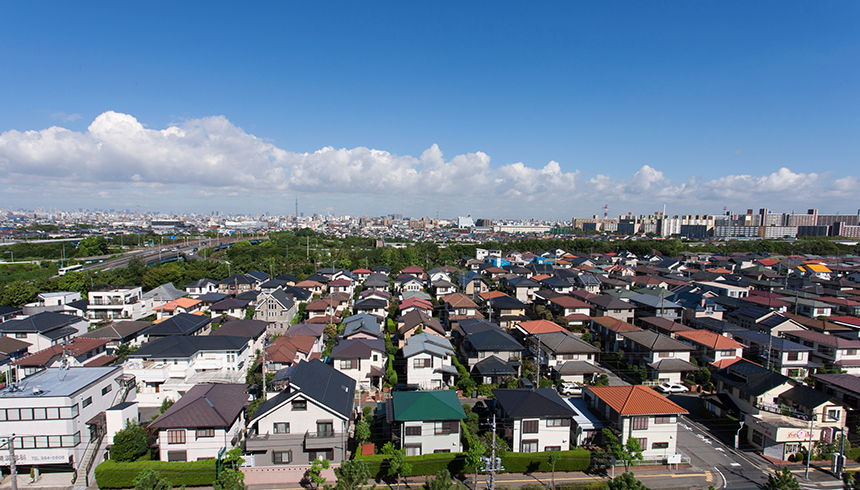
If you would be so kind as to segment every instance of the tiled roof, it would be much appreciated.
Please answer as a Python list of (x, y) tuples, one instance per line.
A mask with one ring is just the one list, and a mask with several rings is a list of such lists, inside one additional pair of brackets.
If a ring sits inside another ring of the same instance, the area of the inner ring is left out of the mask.
[(455, 392), (450, 390), (435, 390), (433, 391), (400, 391), (392, 393), (392, 400), (394, 420), (404, 421), (457, 420), (466, 418), (465, 413)]
[(536, 320), (532, 321), (520, 322), (518, 325), (519, 328), (527, 332), (527, 334), (538, 334), (554, 332), (567, 331), (565, 328), (552, 321), (544, 320)]
[(674, 414), (688, 414), (687, 410), (670, 401), (649, 387), (642, 385), (635, 385), (631, 386), (592, 386), (585, 388), (602, 400), (620, 415), (651, 415)]
[(677, 332), (676, 336), (684, 338), (693, 342), (701, 344), (714, 349), (734, 349), (743, 348), (742, 344), (739, 343), (722, 335), (717, 334), (708, 330), (694, 330), (690, 331)]
[(582, 301), (571, 296), (565, 296), (552, 297), (549, 301), (558, 305), (565, 308), (590, 308), (590, 305)]
[(612, 317), (604, 316), (599, 317), (591, 317), (591, 320), (614, 332), (631, 332), (641, 330), (638, 328), (631, 324)]
[(462, 293), (452, 293), (442, 297), (442, 301), (446, 303), (455, 308), (477, 308), (477, 305), (466, 295)]
[(509, 417), (515, 418), (538, 417), (544, 418), (549, 417), (572, 417), (576, 414), (565, 401), (560, 397), (556, 391), (550, 388), (541, 388), (539, 389), (494, 389), (493, 392), (498, 403)]
[(154, 308), (155, 311), (172, 311), (178, 308), (183, 308), (187, 309), (197, 305), (201, 303), (200, 300), (184, 297), (169, 302), (161, 306)]
[(184, 428), (207, 427), (229, 428), (240, 414), (248, 400), (245, 384), (208, 384), (206, 385), (195, 385), (172, 406), (148, 426), (159, 429), (168, 428)]
[(77, 337), (64, 344), (56, 344), (48, 348), (37, 352), (13, 362), (12, 365), (31, 366), (43, 366), (48, 363), (52, 359), (58, 356), (62, 356), (64, 352), (71, 357), (75, 357), (79, 356), (103, 346), (108, 343), (111, 339), (99, 339), (83, 338)]

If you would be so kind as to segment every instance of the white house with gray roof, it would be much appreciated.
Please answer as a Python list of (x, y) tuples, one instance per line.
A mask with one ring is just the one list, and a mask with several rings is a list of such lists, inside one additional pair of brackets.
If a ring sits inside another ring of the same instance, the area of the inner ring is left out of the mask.
[(407, 384), (416, 386), (422, 390), (446, 388), (452, 384), (457, 373), (457, 369), (452, 363), (454, 351), (449, 339), (427, 332), (408, 337), (402, 351), (406, 364)]

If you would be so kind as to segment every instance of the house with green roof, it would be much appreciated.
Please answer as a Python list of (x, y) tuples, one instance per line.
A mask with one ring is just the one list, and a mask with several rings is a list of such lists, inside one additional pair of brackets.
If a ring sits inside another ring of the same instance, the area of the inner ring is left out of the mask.
[(433, 391), (394, 391), (391, 398), (385, 403), (385, 414), (386, 426), (391, 430), (391, 440), (409, 456), (435, 453), (462, 452), (462, 446), (460, 440), (460, 421), (466, 417), (455, 391), (449, 390), (437, 390)]

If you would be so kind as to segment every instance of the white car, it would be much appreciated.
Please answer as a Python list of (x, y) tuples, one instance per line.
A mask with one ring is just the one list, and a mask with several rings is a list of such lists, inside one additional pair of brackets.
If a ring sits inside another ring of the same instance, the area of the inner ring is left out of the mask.
[(574, 383), (562, 383), (558, 388), (559, 393), (566, 396), (578, 396), (582, 394), (582, 387)]
[(671, 383), (665, 382), (657, 385), (657, 389), (664, 393), (685, 393), (690, 390), (684, 385), (679, 383)]

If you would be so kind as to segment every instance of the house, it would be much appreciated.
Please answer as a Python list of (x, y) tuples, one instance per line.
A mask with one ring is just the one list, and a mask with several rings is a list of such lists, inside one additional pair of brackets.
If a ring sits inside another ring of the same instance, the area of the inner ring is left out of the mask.
[(710, 298), (704, 294), (688, 293), (679, 293), (666, 297), (683, 308), (682, 318), (685, 322), (692, 318), (707, 317), (722, 320), (725, 308), (715, 302)]
[(380, 291), (389, 292), (391, 287), (388, 276), (384, 274), (374, 273), (369, 276), (364, 282), (363, 286), (367, 289), (375, 289)]
[(661, 317), (641, 317), (636, 319), (636, 324), (641, 328), (655, 331), (673, 338), (676, 338), (678, 332), (694, 330), (693, 328)]
[(14, 319), (22, 313), (22, 309), (3, 305), (0, 305), (0, 324), (10, 320)]
[(218, 282), (218, 293), (225, 294), (234, 297), (241, 293), (252, 290), (257, 285), (257, 280), (244, 274), (240, 274), (236, 273), (229, 276), (221, 281)]
[(218, 282), (207, 278), (203, 278), (185, 285), (185, 290), (188, 296), (195, 299), (205, 294), (219, 291), (218, 290)]
[(286, 335), (300, 335), (313, 337), (315, 340), (311, 352), (319, 354), (323, 352), (326, 340), (325, 329), (326, 326), (321, 324), (293, 324), (287, 331)]
[(646, 368), (647, 379), (662, 382), (680, 383), (686, 373), (696, 371), (700, 368), (690, 362), (690, 353), (696, 349), (685, 343), (652, 330), (641, 330), (620, 333), (623, 339), (621, 348), (630, 364)]
[(200, 310), (202, 307), (202, 302), (196, 299), (183, 297), (153, 308), (156, 314), (156, 318), (159, 320), (181, 313), (193, 313)]
[(731, 334), (734, 339), (744, 345), (744, 357), (762, 365), (773, 368), (785, 376), (796, 379), (804, 379), (811, 373), (810, 355), (813, 348), (799, 343), (758, 331), (748, 331), (746, 332), (735, 332)]
[(454, 293), (442, 297), (442, 304), (441, 315), (443, 323), (450, 329), (453, 327), (453, 324), (460, 320), (468, 318), (484, 318), (479, 312), (477, 304), (464, 294), (460, 293)]
[(564, 295), (552, 298), (548, 300), (549, 308), (558, 316), (564, 316), (564, 317), (575, 314), (589, 315), (591, 306), (587, 303), (571, 296)]
[(823, 365), (828, 369), (841, 369), (849, 374), (860, 375), (860, 340), (850, 340), (840, 337), (819, 332), (809, 331), (791, 331), (784, 334), (785, 338), (789, 340), (811, 348), (811, 361)]
[(341, 333), (341, 338), (346, 339), (360, 338), (367, 339), (384, 339), (383, 330), (383, 321), (377, 316), (362, 313), (354, 315), (344, 319), (343, 323), (344, 327)]
[(633, 304), (605, 295), (598, 295), (587, 298), (585, 301), (591, 305), (590, 317), (610, 317), (625, 322), (633, 322), (634, 314), (636, 308)]
[(265, 348), (265, 372), (276, 372), (281, 369), (303, 361), (307, 361), (311, 359), (316, 340), (316, 338), (312, 336), (293, 334), (287, 334), (276, 338)]
[(650, 294), (640, 294), (629, 298), (629, 302), (635, 306), (635, 317), (661, 317), (674, 321), (681, 320), (683, 313), (683, 306), (668, 300), (662, 296), (660, 297)]
[(333, 360), (335, 368), (355, 380), (364, 390), (369, 390), (371, 386), (380, 389), (388, 358), (385, 352), (384, 340), (380, 339), (351, 338), (342, 340), (334, 346), (329, 357)]
[(452, 282), (445, 280), (440, 280), (431, 284), (430, 288), (433, 293), (434, 297), (438, 299), (446, 295), (451, 294), (457, 292), (457, 287)]
[(427, 314), (432, 315), (434, 308), (432, 302), (418, 297), (410, 297), (410, 298), (403, 300), (398, 307), (400, 316), (402, 316), (407, 314), (414, 310), (421, 310)]
[(590, 379), (595, 374), (600, 374), (606, 372), (596, 365), (599, 349), (567, 331), (556, 331), (533, 335), (534, 342), (529, 343), (531, 351), (539, 355), (540, 366), (546, 366), (551, 369), (554, 374), (554, 378), (562, 379), (567, 382), (577, 382), (581, 383), (586, 381), (586, 376)]
[(499, 295), (487, 300), (487, 303), (492, 310), (492, 315), (500, 326), (509, 329), (514, 327), (519, 323), (530, 320), (526, 313), (528, 305), (517, 299), (506, 295)]
[(209, 311), (210, 306), (230, 297), (228, 295), (215, 292), (207, 293), (196, 298), (198, 300), (201, 302), (201, 311)]
[(192, 314), (180, 313), (153, 325), (142, 331), (142, 335), (149, 341), (160, 337), (204, 335), (210, 331), (211, 327), (210, 323), (211, 319), (205, 316)]
[(837, 374), (813, 374), (812, 376), (815, 380), (815, 387), (826, 394), (833, 397), (850, 409), (848, 421), (849, 426), (856, 426), (858, 410), (860, 410), (860, 377), (845, 373), (839, 373)]
[(743, 357), (743, 345), (738, 342), (727, 337), (707, 330), (693, 330), (691, 331), (677, 332), (676, 338), (695, 347), (694, 358), (701, 363), (720, 364), (723, 360)]
[(467, 295), (472, 296), (487, 292), (490, 290), (488, 281), (476, 271), (471, 271), (464, 274), (458, 275), (454, 278), (461, 292)]
[(354, 285), (352, 281), (348, 279), (343, 278), (341, 279), (333, 280), (328, 284), (330, 293), (344, 293), (350, 296), (354, 295)]
[(44, 312), (24, 318), (11, 320), (0, 323), (0, 335), (17, 339), (31, 344), (30, 351), (34, 352), (45, 349), (53, 345), (64, 342), (87, 331), (88, 323), (85, 319), (75, 316), (61, 313), (49, 312)]
[(48, 293), (39, 293), (36, 302), (24, 305), (22, 315), (29, 316), (42, 312), (49, 311), (70, 314), (77, 316), (86, 316), (87, 302), (83, 301), (79, 292), (52, 292)]
[(591, 411), (609, 424), (622, 443), (631, 438), (637, 439), (642, 450), (642, 457), (647, 460), (667, 460), (669, 456), (677, 454), (678, 425), (679, 417), (688, 413), (685, 409), (672, 402), (649, 387), (642, 385), (630, 385), (626, 386), (586, 386), (583, 390), (583, 398)]
[(496, 400), (496, 411), (502, 422), (504, 438), (513, 452), (529, 453), (533, 452), (566, 450), (570, 447), (571, 437), (571, 422), (576, 412), (551, 388), (541, 388), (537, 389), (493, 389)]
[(187, 291), (176, 289), (172, 283), (165, 283), (143, 294), (142, 299), (151, 312), (156, 307), (161, 306), (176, 300), (187, 296)]
[(102, 338), (110, 340), (105, 347), (112, 350), (117, 348), (123, 344), (127, 344), (131, 347), (138, 347), (143, 343), (144, 337), (142, 333), (145, 329), (151, 326), (151, 322), (133, 321), (119, 321), (79, 335), (82, 338)]
[(78, 475), (76, 479), (81, 485), (94, 483), (85, 476), (90, 468), (102, 462), (105, 451), (87, 451), (88, 447), (101, 447), (105, 428), (103, 414), (107, 409), (125, 401), (127, 396), (134, 397), (133, 382), (127, 384), (121, 367), (77, 367), (61, 368), (57, 367), (43, 370), (26, 378), (19, 384), (6, 386), (0, 390), (0, 413), (5, 415), (0, 423), (0, 430), (4, 434), (15, 434), (15, 457), (17, 464), (33, 467), (44, 473), (53, 473), (75, 471)]
[(252, 305), (253, 301), (235, 298), (227, 298), (211, 306), (210, 310), (214, 315), (223, 316), (227, 316), (239, 319), (245, 317), (245, 312), (248, 307)]
[(21, 358), (9, 364), (7, 368), (14, 371), (14, 379), (18, 380), (50, 367), (59, 367), (63, 365), (74, 366), (83, 366), (93, 362), (100, 366), (111, 362), (117, 357), (107, 356), (106, 349), (107, 339), (88, 339), (78, 337), (61, 344), (56, 344)]
[(138, 383), (138, 399), (141, 406), (160, 406), (166, 397), (176, 401), (182, 393), (187, 392), (194, 385), (207, 382), (236, 383), (243, 381), (254, 359), (255, 353), (248, 350), (249, 339), (245, 337), (200, 335), (201, 336), (172, 336), (160, 338), (151, 341), (129, 355), (123, 366), (125, 373), (133, 375)]
[(798, 297), (785, 297), (781, 300), (790, 304), (789, 310), (799, 315), (811, 318), (828, 317), (832, 315), (834, 307), (832, 304), (815, 299)]
[(539, 283), (527, 277), (520, 277), (507, 281), (506, 288), (516, 299), (526, 303), (531, 303), (534, 299), (534, 293), (541, 289), (542, 285)]
[(241, 440), (244, 427), (244, 407), (248, 400), (245, 384), (200, 384), (193, 387), (154, 421), (149, 424), (149, 428), (158, 430), (158, 443), (161, 461), (194, 461), (219, 457), (221, 450), (236, 447)]
[(386, 318), (388, 313), (388, 301), (375, 298), (366, 298), (359, 301), (355, 302), (353, 309), (356, 314), (369, 314), (381, 318)]
[(271, 336), (282, 334), (289, 328), (297, 313), (298, 309), (296, 302), (281, 288), (278, 288), (269, 293), (265, 293), (259, 296), (254, 309), (254, 319), (266, 322), (268, 325), (268, 332)]
[(340, 316), (345, 306), (338, 300), (331, 297), (327, 297), (308, 303), (305, 308), (308, 322), (321, 322), (336, 324), (341, 322)]
[(419, 279), (411, 275), (402, 275), (394, 280), (395, 291), (399, 293), (408, 292), (416, 292), (423, 291), (423, 282)]
[(251, 464), (258, 467), (280, 465), (307, 466), (314, 460), (324, 458), (336, 464), (347, 458), (347, 443), (349, 436), (350, 419), (354, 410), (356, 381), (319, 360), (305, 361), (287, 369), (285, 389), (262, 403), (249, 421), (245, 452), (253, 456)]
[(746, 286), (738, 286), (726, 283), (727, 282), (705, 281), (695, 281), (694, 284), (701, 288), (702, 292), (712, 292), (719, 296), (731, 298), (743, 298), (749, 296), (750, 287)]
[(607, 352), (616, 352), (620, 350), (624, 339), (622, 334), (628, 332), (639, 331), (640, 329), (629, 323), (617, 319), (613, 317), (604, 316), (602, 317), (592, 317), (590, 329), (599, 339), (603, 350)]
[(240, 320), (234, 320), (221, 324), (219, 328), (211, 330), (209, 336), (230, 336), (248, 338), (248, 348), (250, 353), (261, 352), (266, 342), (268, 329), (268, 324), (264, 321), (249, 319), (244, 319)]
[[(432, 332), (444, 337), (446, 333), (445, 329), (438, 320), (434, 318), (424, 311), (415, 309), (398, 319), (398, 327), (396, 333), (398, 341), (398, 346), (402, 348), (406, 343), (409, 338), (417, 333), (426, 332)], [(416, 331), (421, 327), (421, 332)]]
[(87, 314), (89, 321), (94, 322), (109, 319), (117, 319), (138, 320), (150, 314), (148, 305), (143, 300), (141, 287), (131, 288), (113, 288), (94, 290), (88, 293), (89, 304)]
[(569, 281), (553, 276), (539, 281), (543, 286), (558, 293), (563, 294), (569, 294), (573, 290), (574, 286)]
[(467, 418), (455, 391), (448, 390), (437, 390), (435, 391), (395, 391), (385, 405), (385, 419), (391, 431), (391, 438), (407, 456), (417, 456), (436, 453), (458, 453), (463, 451), (460, 439), (460, 420)]
[(454, 354), (453, 347), (448, 339), (428, 332), (410, 336), (403, 347), (403, 355), (406, 365), (406, 384), (424, 390), (445, 388), (452, 385), (458, 372), (452, 361)]
[(440, 281), (451, 282), (452, 278), (451, 274), (446, 271), (439, 268), (434, 268), (426, 272), (428, 285), (432, 285)]
[(513, 362), (518, 366), (524, 347), (509, 334), (499, 328), (489, 328), (467, 334), (460, 347), (462, 355), (467, 359), (468, 367), (473, 368), (480, 362), (490, 357), (495, 357), (504, 362)]
[(361, 268), (352, 271), (352, 274), (356, 277), (358, 281), (363, 283), (370, 275), (372, 273), (370, 270)]

